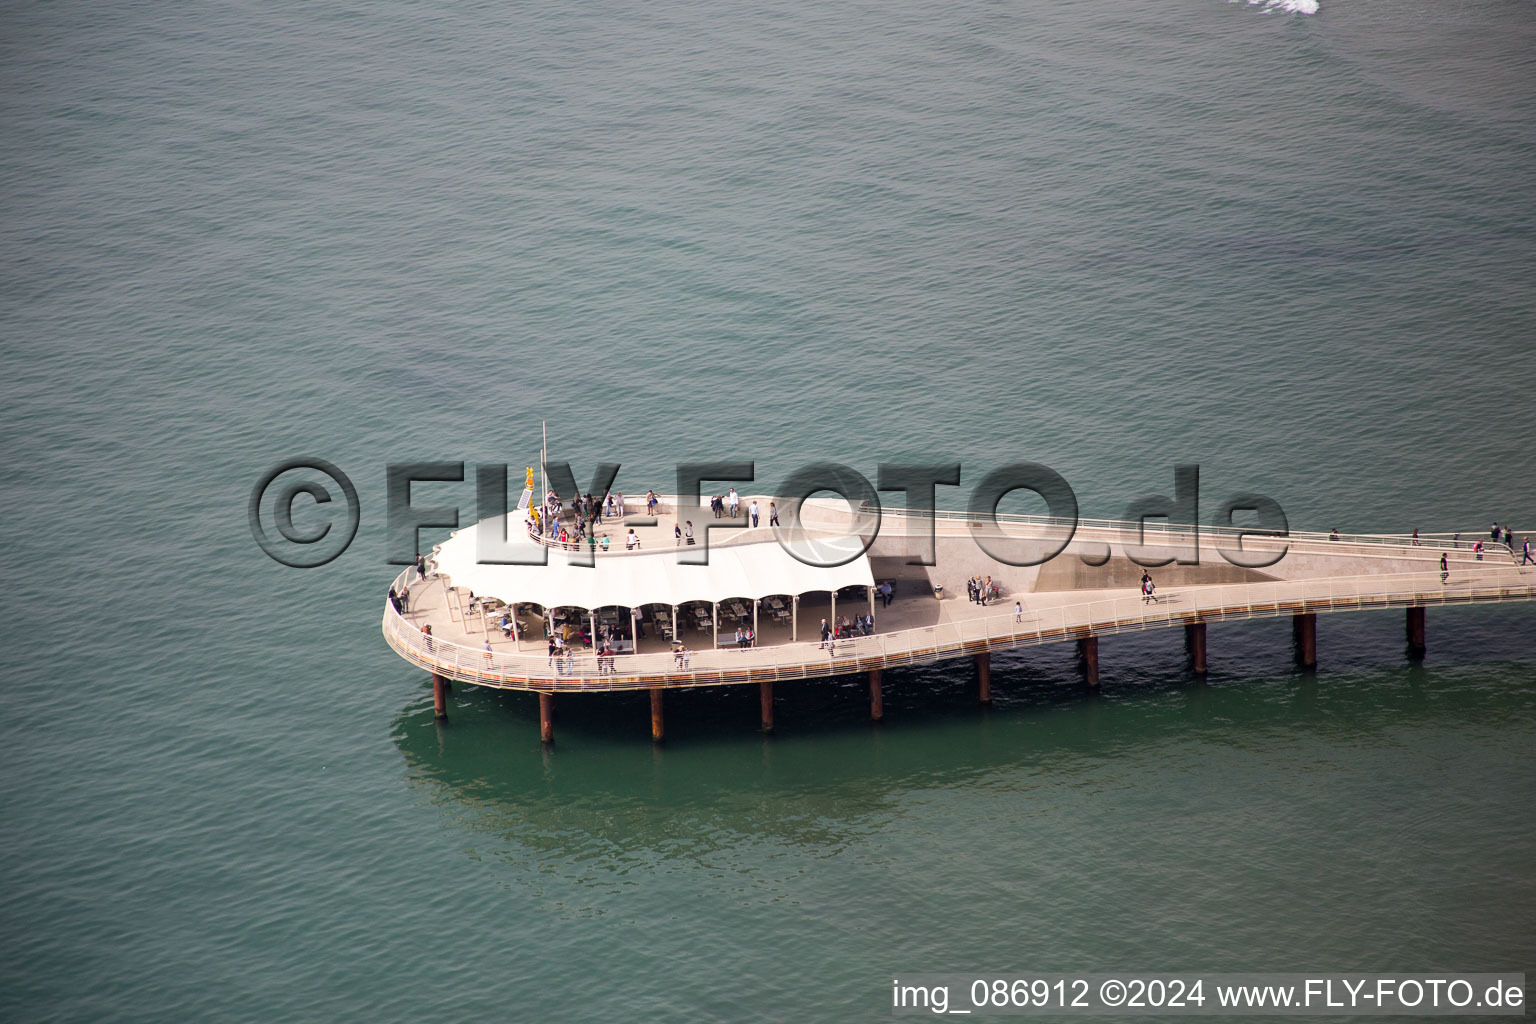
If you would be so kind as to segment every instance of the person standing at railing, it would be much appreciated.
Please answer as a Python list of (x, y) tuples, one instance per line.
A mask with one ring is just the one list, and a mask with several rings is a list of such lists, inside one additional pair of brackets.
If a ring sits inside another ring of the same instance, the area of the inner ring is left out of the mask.
[(1416, 526), (1412, 532), (1411, 540), (1412, 546), (1422, 546), (1419, 537), (1419, 530)]
[(647, 514), (653, 516), (655, 515), (659, 502), (659, 498), (653, 490), (648, 490), (646, 500)]
[(409, 586), (403, 582), (398, 596), (399, 600), (398, 610), (403, 614), (407, 612), (409, 608)]
[(634, 550), (640, 548), (640, 541), (634, 529), (630, 527), (626, 540), (626, 550)]
[(1331, 541), (1336, 542), (1342, 540), (1337, 529), (1333, 528), (1330, 532), (1328, 539)]
[(432, 628), (430, 624), (424, 624), (421, 628), (421, 633), (423, 637), (423, 643), (426, 651), (430, 654), (434, 652), (432, 632)]

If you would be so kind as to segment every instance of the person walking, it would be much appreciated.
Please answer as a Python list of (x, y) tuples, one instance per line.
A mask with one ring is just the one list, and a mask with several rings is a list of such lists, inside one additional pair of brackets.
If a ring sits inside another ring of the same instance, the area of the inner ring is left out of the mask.
[(760, 516), (757, 500), (754, 498), (749, 507), (750, 526), (754, 529), (758, 528)]
[(1442, 585), (1445, 585), (1448, 579), (1448, 561), (1446, 552), (1442, 552), (1440, 559), (1440, 572)]
[(558, 651), (558, 644), (556, 636), (552, 631), (548, 638), (548, 666), (553, 668)]
[(820, 647), (825, 648), (829, 645), (832, 635), (832, 629), (828, 624), (826, 618), (820, 619)]
[(1419, 530), (1416, 526), (1412, 532), (1411, 542), (1413, 546), (1422, 546), (1419, 537)]
[(728, 493), (729, 512), (732, 520), (738, 517), (740, 499), (735, 488), (731, 487)]
[(1523, 543), (1523, 557), (1521, 565), (1524, 566), (1532, 561), (1531, 555), (1530, 538), (1526, 537)]
[(769, 525), (772, 527), (777, 527), (780, 525), (776, 503), (771, 501), (769, 507)]
[(1021, 601), (1017, 600), (1016, 599), (1014, 611), (1014, 621), (1017, 623), (1022, 623), (1022, 617), (1023, 611)]

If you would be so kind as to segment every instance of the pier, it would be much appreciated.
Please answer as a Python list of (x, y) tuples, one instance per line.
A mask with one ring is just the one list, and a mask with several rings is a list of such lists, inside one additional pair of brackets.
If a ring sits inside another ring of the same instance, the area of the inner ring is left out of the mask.
[[(1274, 563), (1252, 569), (1230, 564), (1234, 537), (1222, 531), (1173, 526), (1142, 532), (1137, 523), (1084, 520), (1058, 555), (1038, 566), (1014, 567), (991, 558), (975, 544), (976, 525), (960, 513), (888, 514), (867, 553), (834, 570), (779, 570), (765, 545), (780, 546), (767, 528), (718, 530), (710, 536), (711, 567), (683, 566), (672, 577), (730, 587), (719, 574), (757, 565), (795, 576), (781, 594), (773, 581), (740, 579), (741, 597), (683, 601), (674, 587), (667, 602), (608, 603), (600, 594), (603, 580), (654, 579), (687, 548), (673, 545), (672, 518), (663, 512), (654, 525), (634, 526), (641, 550), (623, 551), (630, 524), (613, 522), (609, 550), (593, 552), (591, 568), (571, 565), (572, 552), (552, 551), (548, 566), (480, 566), (463, 560), (474, 530), (462, 530), (439, 550), (424, 579), (408, 569), (394, 583), (410, 593), (404, 612), (386, 602), (382, 633), (399, 655), (433, 675), (435, 713), (444, 717), (449, 681), (540, 693), (540, 738), (553, 741), (554, 700), (559, 694), (649, 690), (653, 740), (664, 740), (664, 691), (698, 686), (757, 685), (763, 733), (774, 731), (774, 682), (858, 674), (868, 678), (870, 718), (883, 718), (883, 670), (969, 657), (975, 668), (980, 703), (992, 699), (991, 652), (1073, 641), (1085, 685), (1100, 686), (1099, 637), (1128, 632), (1181, 627), (1192, 672), (1207, 672), (1209, 623), (1290, 616), (1297, 663), (1314, 670), (1319, 615), (1403, 608), (1408, 657), (1424, 656), (1428, 607), (1536, 600), (1536, 565), (1521, 567), (1503, 545), (1475, 553), (1472, 540), (1442, 536), (1334, 535), (1308, 533), (1242, 539), (1242, 560)], [(519, 599), (518, 589), (569, 573), (593, 594), (581, 606), (549, 607)], [(859, 515), (831, 506), (808, 511), (802, 530), (825, 542), (857, 533)], [(1062, 525), (1042, 518), (998, 516), (1010, 542), (1047, 545)], [(874, 631), (821, 641), (820, 624), (845, 615), (872, 615)], [(990, 575), (1000, 592), (986, 605), (966, 599), (966, 579)], [(931, 527), (936, 565), (910, 565)], [(577, 641), (582, 632), (624, 635), (612, 646)], [(573, 636), (557, 657), (549, 654), (548, 635), (557, 630)], [(1150, 598), (1136, 587), (1144, 571), (1158, 584)], [(825, 592), (795, 589), (818, 577), (827, 581)], [(751, 647), (732, 642), (737, 628), (753, 635)], [(486, 585), (513, 588), (492, 599)], [(877, 587), (894, 584), (888, 606)], [(1170, 564), (1147, 566), (1166, 552)], [(513, 635), (498, 627), (504, 615)]]

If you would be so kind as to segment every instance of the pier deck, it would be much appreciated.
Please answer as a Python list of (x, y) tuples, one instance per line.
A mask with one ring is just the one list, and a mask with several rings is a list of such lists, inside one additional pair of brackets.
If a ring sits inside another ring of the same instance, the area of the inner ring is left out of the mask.
[[(693, 651), (679, 659), (653, 630), (635, 651), (614, 656), (609, 670), (590, 648), (575, 651), (568, 666), (550, 661), (539, 613), (522, 616), (519, 640), (506, 639), (490, 618), (468, 613), (465, 595), (440, 576), (412, 583), (409, 610), (402, 616), (386, 605), (383, 628), (387, 640), (403, 657), (437, 676), (480, 685), (545, 692), (652, 689), (752, 683), (847, 674), (1117, 633), (1228, 620), (1401, 607), (1536, 600), (1536, 566), (1519, 567), (1502, 546), (1475, 557), (1468, 540), (1376, 536), (1333, 539), (1321, 534), (1294, 534), (1282, 541), (1247, 541), (1249, 552), (1285, 542), (1289, 552), (1276, 566), (1246, 571), (1223, 562), (1215, 547), (1222, 537), (1202, 532), (1199, 551), (1206, 567), (1171, 565), (1150, 570), (1161, 583), (1156, 602), (1147, 603), (1127, 578), (1110, 587), (1101, 583), (1142, 569), (1123, 557), (1128, 524), (1090, 522), (1078, 530), (1071, 546), (1042, 568), (1018, 569), (983, 558), (945, 557), (944, 543), (970, 539), (964, 515), (942, 513), (934, 527), (940, 542), (940, 566), (912, 568), (912, 578), (898, 579), (895, 601), (887, 607), (874, 602), (875, 634), (840, 639), (828, 648), (816, 640), (821, 618), (831, 618), (831, 595), (800, 595), (795, 643), (789, 627), (760, 615), (757, 645), (746, 649), (716, 647), (717, 633), (679, 622), (678, 638)], [(1003, 598), (985, 607), (966, 600), (963, 578), (980, 570), (1004, 585)], [(645, 551), (672, 550), (672, 520), (664, 513), (656, 525), (637, 528)], [(900, 545), (927, 524), (895, 516), (882, 525), (881, 537)], [(759, 531), (712, 535), (711, 546), (766, 540), (766, 513)], [(869, 613), (867, 596), (838, 599), (837, 614)], [(614, 524), (609, 558), (620, 557), (626, 526)], [(1094, 567), (1098, 549), (1121, 552), (1102, 567)], [(1021, 536), (1041, 528), (1020, 518), (1013, 526)], [(1450, 577), (1442, 584), (1438, 564), (1442, 552), (1448, 556)], [(1177, 530), (1158, 534), (1156, 543), (1177, 543)], [(734, 631), (735, 619), (719, 624), (721, 635)], [(935, 582), (945, 587), (942, 600), (933, 593)], [(1024, 606), (1017, 622), (1013, 602)]]

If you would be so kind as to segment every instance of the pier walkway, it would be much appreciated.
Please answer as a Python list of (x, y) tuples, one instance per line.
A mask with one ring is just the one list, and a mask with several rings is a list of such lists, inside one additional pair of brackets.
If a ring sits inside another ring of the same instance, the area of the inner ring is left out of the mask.
[(427, 619), (443, 620), (445, 588), (441, 579), (431, 579), (412, 590), (411, 610), (402, 616), (386, 604), (383, 630), (395, 651), (428, 672), (479, 685), (548, 692), (621, 690), (732, 684), (811, 678), (938, 661), (950, 658), (1125, 632), (1222, 621), (1366, 610), (1536, 600), (1536, 566), (1518, 567), (1505, 565), (1454, 572), (1444, 584), (1438, 572), (1385, 574), (1227, 585), (1198, 585), (1159, 591), (1155, 603), (1147, 603), (1137, 591), (1068, 591), (1019, 595), (1023, 621), (1015, 621), (1012, 597), (986, 607), (964, 603), (975, 614), (919, 627), (890, 629), (825, 645), (813, 640), (737, 649), (721, 648), (692, 651), (685, 665), (666, 650), (615, 656), (613, 672), (599, 672), (595, 653), (575, 653), (572, 673), (553, 665), (545, 650), (509, 652), (423, 634), (420, 627)]

